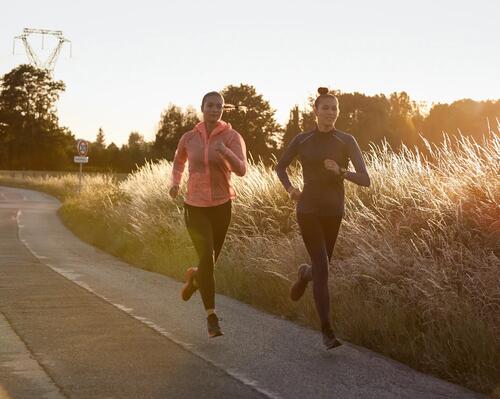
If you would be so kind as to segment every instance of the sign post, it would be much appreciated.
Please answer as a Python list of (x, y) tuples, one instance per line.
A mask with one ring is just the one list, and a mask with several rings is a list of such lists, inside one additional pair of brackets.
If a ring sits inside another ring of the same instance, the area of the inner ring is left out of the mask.
[(78, 155), (74, 157), (74, 161), (75, 163), (79, 163), (79, 181), (78, 194), (82, 193), (81, 192), (82, 179), (83, 167), (83, 163), (88, 163), (88, 159), (89, 159), (87, 155), (88, 153), (89, 145), (87, 141), (80, 139), (76, 143)]

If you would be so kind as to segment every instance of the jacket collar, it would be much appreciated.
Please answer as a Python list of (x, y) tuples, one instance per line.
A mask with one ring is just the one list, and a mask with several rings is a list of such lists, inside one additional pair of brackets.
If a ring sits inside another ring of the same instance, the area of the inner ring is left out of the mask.
[[(222, 121), (218, 121), (216, 126), (214, 130), (212, 131), (211, 136), (214, 136), (228, 129), (231, 129), (231, 125), (229, 123)], [(199, 132), (206, 137), (208, 137), (206, 126), (204, 122), (200, 122), (195, 126), (194, 130), (195, 130)]]

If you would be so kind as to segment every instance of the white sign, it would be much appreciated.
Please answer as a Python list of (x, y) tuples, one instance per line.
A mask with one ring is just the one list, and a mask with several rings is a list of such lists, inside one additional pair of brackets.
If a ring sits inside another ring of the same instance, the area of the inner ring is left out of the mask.
[(89, 157), (85, 156), (74, 156), (74, 162), (77, 163), (88, 163)]
[(77, 150), (79, 155), (82, 156), (86, 156), (88, 152), (89, 145), (87, 141), (81, 139), (77, 141)]

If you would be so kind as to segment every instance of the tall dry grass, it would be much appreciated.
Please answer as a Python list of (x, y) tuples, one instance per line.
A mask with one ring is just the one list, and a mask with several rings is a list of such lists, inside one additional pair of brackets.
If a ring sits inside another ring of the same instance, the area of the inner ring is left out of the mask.
[[(387, 145), (375, 147), (365, 154), (372, 183), (369, 190), (346, 182), (346, 213), (331, 265), (330, 285), (335, 326), (341, 337), (390, 356), (415, 367), (482, 392), (491, 393), (500, 386), (500, 136), (492, 132), (480, 144), (467, 137), (447, 138), (441, 146), (428, 145), (424, 154), (406, 149), (394, 153)], [(288, 300), (287, 291), (298, 264), (308, 260), (295, 220), (294, 207), (273, 171), (261, 164), (251, 165), (245, 178), (235, 178), (234, 183), (239, 196), (235, 202), (232, 222), (224, 251), (217, 268), (217, 286), (220, 291), (302, 323), (316, 325), (316, 315), (310, 294), (297, 304)], [(66, 194), (62, 215), (70, 223), (92, 220), (91, 228), (79, 232), (87, 239), (147, 268), (180, 277), (184, 269), (197, 260), (184, 226), (181, 199), (171, 200), (167, 195), (171, 164), (167, 162), (146, 165), (121, 183), (111, 180), (87, 180), (80, 197)], [(74, 184), (61, 178), (61, 191), (74, 190)], [(300, 168), (291, 170), (291, 179), (301, 185)]]

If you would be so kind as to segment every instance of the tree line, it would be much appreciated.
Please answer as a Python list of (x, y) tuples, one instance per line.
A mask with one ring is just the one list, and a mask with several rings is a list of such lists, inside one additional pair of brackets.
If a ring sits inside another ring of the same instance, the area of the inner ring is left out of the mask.
[[(396, 149), (403, 144), (411, 148), (423, 146), (421, 135), (434, 144), (442, 140), (444, 131), (451, 136), (460, 134), (473, 137), (477, 141), (481, 141), (483, 135), (489, 133), (490, 125), (497, 129), (500, 112), (500, 100), (476, 101), (465, 99), (448, 104), (434, 104), (427, 112), (405, 92), (370, 96), (360, 93), (344, 93), (336, 91), (340, 106), (340, 114), (335, 127), (355, 136), (362, 149), (367, 149), (371, 143), (379, 144), (384, 141)], [(64, 82), (54, 80), (47, 71), (28, 65), (19, 65), (0, 79), (0, 169), (19, 170), (66, 170), (77, 169), (72, 162), (75, 151), (75, 136), (68, 128), (60, 126), (57, 114), (56, 103), (65, 88)], [(227, 103), (236, 106), (222, 117), (244, 136), (250, 158), (267, 162), (279, 154), (291, 139), (300, 132), (312, 129), (316, 125), (312, 108), (313, 98), (308, 99), (309, 106), (303, 109), (298, 106), (292, 107), (287, 125), (280, 127), (275, 118), (275, 111), (267, 100), (251, 84), (228, 85), (221, 91)], [(154, 142), (147, 142), (139, 132), (130, 132), (127, 143), (119, 147), (114, 143), (107, 144), (104, 131), (99, 129), (89, 151), (90, 161), (85, 170), (128, 172), (147, 162), (166, 158), (172, 161), (178, 141), (183, 133), (191, 129), (199, 122), (200, 112), (191, 106), (185, 109), (170, 103), (160, 116)]]

